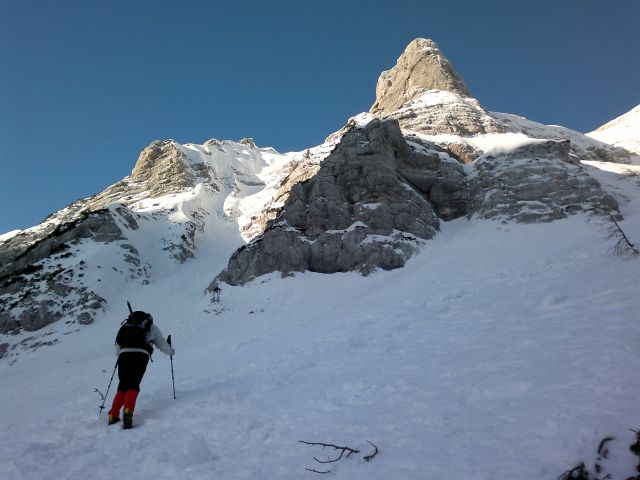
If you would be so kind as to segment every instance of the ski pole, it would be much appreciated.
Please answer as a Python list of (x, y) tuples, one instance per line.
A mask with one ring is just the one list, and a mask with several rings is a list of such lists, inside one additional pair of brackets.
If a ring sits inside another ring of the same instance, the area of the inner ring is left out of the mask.
[(103, 398), (103, 400), (102, 405), (99, 407), (100, 411), (100, 415), (105, 407), (105, 405), (106, 399), (108, 395), (108, 392), (112, 383), (115, 373), (117, 366), (117, 360), (116, 360), (109, 384), (106, 392)]
[[(176, 399), (175, 388), (174, 374), (173, 363), (172, 355), (170, 355), (171, 367), (172, 384), (173, 388), (173, 398)], [(172, 347), (171, 336), (170, 334), (167, 338), (167, 343), (168, 343), (170, 347)]]
[(130, 314), (134, 312), (133, 311), (130, 303), (129, 302), (128, 300), (127, 303), (127, 304)]

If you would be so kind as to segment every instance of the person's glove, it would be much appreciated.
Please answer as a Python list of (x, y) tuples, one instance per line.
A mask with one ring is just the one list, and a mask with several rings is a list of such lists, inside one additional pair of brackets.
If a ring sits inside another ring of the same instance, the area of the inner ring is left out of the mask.
[(175, 354), (175, 349), (171, 348), (170, 349), (170, 356), (174, 356)]

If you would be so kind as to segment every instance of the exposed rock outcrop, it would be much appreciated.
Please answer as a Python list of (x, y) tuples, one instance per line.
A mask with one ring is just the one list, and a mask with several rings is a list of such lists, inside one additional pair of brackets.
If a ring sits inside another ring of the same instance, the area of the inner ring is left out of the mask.
[(429, 90), (441, 90), (453, 92), (463, 96), (471, 97), (471, 94), (463, 79), (457, 74), (451, 64), (432, 40), (419, 38), (412, 41), (398, 59), (396, 64), (392, 69), (382, 72), (376, 86), (376, 100), (371, 108), (371, 112), (379, 116), (384, 116), (399, 109), (410, 100), (417, 98), (423, 93)]
[(376, 268), (388, 269), (399, 268), (428, 239), (436, 235), (441, 220), (449, 220), (464, 216), (524, 223), (548, 222), (582, 211), (617, 213), (617, 204), (570, 155), (570, 142), (535, 141), (480, 158), (466, 169), (440, 147), (425, 140), (423, 136), (404, 137), (396, 120), (372, 121), (364, 127), (351, 126), (333, 152), (321, 163), (317, 174), (293, 187), (283, 207), (261, 236), (233, 254), (226, 269), (217, 276), (212, 286), (222, 281), (234, 285), (243, 284), (261, 275), (277, 271), (287, 274), (306, 270), (325, 273), (359, 271), (365, 274)]
[(581, 211), (618, 214), (618, 204), (612, 197), (604, 192), (599, 183), (570, 158), (570, 142), (541, 141), (532, 143), (504, 153), (483, 156), (474, 163), (474, 172), (470, 177), (470, 215), (476, 214), (481, 218), (491, 218), (524, 223), (544, 222), (565, 218), (571, 214)]
[(618, 163), (629, 163), (634, 154), (627, 149), (605, 143), (596, 139), (567, 128), (560, 126), (540, 124), (515, 115), (494, 112), (490, 114), (498, 121), (505, 126), (507, 132), (522, 134), (534, 139), (561, 141), (570, 141), (570, 155), (576, 160), (591, 160)]
[(440, 135), (453, 135), (461, 137), (467, 137), (490, 133), (505, 133), (508, 129), (499, 122), (488, 112), (484, 109), (476, 99), (462, 96), (456, 93), (441, 91), (431, 91), (404, 104), (402, 108), (388, 113), (385, 117), (397, 119), (403, 129), (433, 136)]
[[(75, 316), (80, 323), (91, 323), (97, 310), (105, 306), (106, 300), (85, 285), (83, 279), (84, 261), (75, 258), (81, 242), (89, 240), (100, 243), (107, 244), (126, 240), (121, 229), (125, 226), (134, 229), (139, 228), (134, 214), (121, 205), (85, 214), (76, 221), (60, 225), (51, 233), (34, 243), (25, 243), (19, 235), (4, 243), (0, 253), (3, 266), (0, 272), (0, 333), (16, 332), (22, 329), (28, 331), (37, 330), (66, 316)], [(137, 253), (131, 246), (123, 245), (122, 255), (129, 259), (132, 269), (136, 269)]]
[(477, 100), (473, 98), (466, 84), (433, 41), (419, 38), (412, 41), (401, 55), (393, 68), (381, 74), (376, 87), (376, 99), (369, 112), (376, 118), (392, 118), (398, 120), (402, 129), (432, 136), (447, 136), (447, 138), (432, 139), (453, 156), (464, 163), (470, 163), (483, 153), (464, 142), (463, 137), (489, 133), (502, 133), (507, 131), (506, 127), (483, 108)]
[(318, 171), (320, 167), (320, 159), (309, 154), (303, 154), (303, 157), (298, 162), (288, 165), (285, 173), (273, 198), (268, 202), (264, 206), (258, 213), (250, 217), (244, 222), (239, 224), (240, 231), (245, 239), (250, 240), (263, 233), (272, 220), (276, 218), (289, 196), (294, 186), (299, 183), (303, 182), (314, 176)]
[(323, 161), (317, 174), (308, 180), (294, 186), (281, 212), (260, 237), (234, 253), (227, 268), (215, 280), (239, 285), (261, 275), (275, 271), (286, 273), (308, 270), (325, 273), (357, 270), (365, 274), (377, 268), (388, 269), (402, 267), (424, 239), (432, 238), (439, 228), (438, 214), (451, 218), (466, 213), (466, 199), (464, 176), (461, 165), (444, 154), (419, 145), (409, 146), (402, 135), (397, 122), (374, 120), (365, 127), (350, 130), (331, 154)]
[(17, 235), (2, 244), (0, 251), (0, 280), (9, 277), (60, 250), (69, 244), (78, 242), (82, 239), (90, 238), (97, 242), (110, 242), (124, 239), (118, 222), (124, 222), (133, 230), (137, 229), (138, 225), (133, 213), (123, 206), (115, 206), (111, 209), (104, 209), (84, 214), (75, 220), (58, 225), (49, 233), (41, 238), (37, 238), (34, 234)]
[(131, 179), (135, 182), (144, 182), (146, 190), (152, 198), (181, 191), (187, 188), (195, 186), (197, 177), (189, 167), (189, 161), (173, 140), (155, 141), (143, 150), (131, 174)]
[[(377, 118), (396, 118), (402, 129), (427, 135), (429, 139), (444, 148), (454, 157), (465, 163), (469, 163), (480, 157), (484, 152), (468, 140), (479, 135), (501, 133), (523, 134), (532, 138), (560, 141), (571, 140), (571, 154), (580, 160), (593, 160), (622, 163), (629, 163), (634, 155), (633, 148), (619, 148), (634, 144), (627, 139), (624, 144), (611, 141), (615, 146), (594, 140), (604, 139), (607, 134), (600, 131), (589, 133), (594, 139), (566, 128), (544, 125), (512, 115), (488, 112), (471, 94), (464, 81), (455, 71), (452, 66), (433, 41), (424, 39), (416, 39), (410, 43), (393, 68), (381, 74), (376, 87), (376, 99), (369, 113)], [(336, 138), (344, 133), (344, 129), (327, 138)], [(627, 123), (633, 110), (623, 120)]]

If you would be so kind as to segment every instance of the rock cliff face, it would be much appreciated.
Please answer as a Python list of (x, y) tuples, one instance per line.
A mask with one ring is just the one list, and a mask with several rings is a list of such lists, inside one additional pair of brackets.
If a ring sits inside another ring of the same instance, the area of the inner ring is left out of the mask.
[(385, 116), (401, 108), (409, 101), (417, 98), (426, 91), (433, 90), (441, 90), (453, 92), (462, 96), (471, 97), (471, 94), (463, 79), (456, 73), (452, 65), (439, 49), (436, 43), (431, 40), (419, 38), (412, 41), (398, 59), (396, 66), (380, 75), (376, 87), (376, 100), (370, 111), (378, 116)]
[(601, 185), (580, 166), (572, 162), (569, 142), (542, 141), (528, 144), (510, 151), (493, 155), (485, 155), (476, 161), (469, 179), (470, 203), (470, 212), (484, 219), (498, 219), (523, 223), (545, 222), (561, 219), (580, 211), (618, 214), (618, 203), (601, 189)]
[[(89, 278), (86, 250), (92, 243), (97, 248), (110, 251), (108, 265), (96, 267), (118, 272), (125, 282), (148, 283), (151, 275), (151, 266), (141, 260), (138, 250), (128, 239), (129, 234), (139, 229), (141, 222), (149, 222), (153, 217), (135, 214), (129, 207), (149, 199), (183, 191), (187, 188), (193, 188), (203, 175), (208, 178), (208, 170), (193, 167), (174, 141), (153, 142), (142, 152), (131, 175), (94, 196), (76, 201), (68, 207), (53, 214), (38, 226), (20, 233), (0, 244), (0, 334), (16, 334), (22, 331), (32, 332), (63, 318), (74, 318), (67, 321), (67, 325), (92, 323), (98, 312), (106, 308), (107, 300), (94, 290), (95, 280)], [(201, 226), (197, 214), (192, 220), (174, 224), (178, 231), (172, 238), (157, 239), (169, 257), (181, 263), (193, 257), (193, 239), (196, 229)], [(36, 336), (29, 341), (23, 340), (25, 349), (38, 344), (43, 340)]]
[[(85, 262), (76, 255), (81, 251), (83, 242), (95, 242), (99, 244), (117, 244), (122, 256), (128, 260), (132, 277), (136, 278), (143, 275), (135, 248), (124, 242), (123, 228), (127, 225), (133, 229), (139, 228), (134, 215), (123, 206), (109, 208), (84, 214), (75, 221), (60, 225), (40, 240), (25, 248), (16, 237), (5, 243), (0, 253), (3, 266), (0, 272), (0, 334), (15, 333), (21, 330), (35, 331), (66, 316), (75, 316), (79, 324), (87, 324), (93, 321), (96, 311), (104, 307), (107, 301), (91, 289), (84, 280)], [(17, 248), (12, 249), (13, 243)]]
[[(436, 152), (412, 150), (403, 138), (396, 121), (372, 121), (365, 128), (354, 128), (344, 136), (333, 152), (323, 161), (317, 175), (294, 186), (281, 212), (270, 224), (263, 234), (233, 255), (227, 268), (216, 280), (236, 285), (273, 271), (280, 271), (284, 274), (308, 270), (327, 273), (357, 270), (366, 274), (376, 268), (390, 269), (402, 267), (423, 239), (430, 238), (438, 231), (439, 221), (436, 210), (464, 213), (456, 186), (445, 187), (450, 183), (462, 184), (462, 171), (450, 161), (447, 169), (439, 169), (442, 161)], [(431, 190), (437, 205), (428, 197)], [(441, 177), (445, 170), (450, 176)], [(440, 185), (434, 189), (437, 178)]]
[(466, 215), (470, 218), (499, 219), (505, 222), (545, 222), (563, 218), (580, 211), (617, 213), (617, 204), (579, 164), (580, 158), (625, 159), (622, 153), (594, 143), (577, 132), (545, 126), (507, 115), (490, 113), (481, 106), (433, 41), (418, 38), (410, 44), (392, 69), (381, 74), (376, 89), (376, 100), (369, 113), (356, 116), (342, 129), (326, 139), (339, 144), (321, 164), (317, 173), (294, 185), (282, 207), (264, 226), (264, 233), (232, 256), (228, 266), (211, 285), (216, 285), (221, 281), (236, 285), (273, 271), (287, 273), (308, 270), (326, 273), (357, 270), (366, 273), (376, 268), (390, 269), (402, 266), (423, 242), (437, 233), (440, 222)]
[(388, 117), (398, 119), (403, 129), (422, 133), (426, 135), (455, 135), (466, 137), (490, 133), (503, 133), (508, 130), (484, 109), (476, 99), (461, 96), (450, 92), (438, 91), (433, 91), (405, 104), (402, 108), (389, 113)]
[(131, 181), (144, 185), (144, 190), (151, 198), (178, 192), (196, 185), (200, 176), (209, 181), (211, 180), (209, 169), (201, 164), (197, 172), (192, 168), (184, 152), (180, 150), (174, 141), (156, 141), (142, 151), (131, 174)]
[[(94, 196), (76, 201), (68, 207), (51, 215), (40, 226), (25, 231), (2, 243), (0, 250), (0, 294), (4, 307), (0, 307), (0, 332), (7, 329), (7, 325), (21, 325), (29, 331), (32, 325), (40, 325), (51, 309), (44, 308), (43, 300), (29, 303), (37, 289), (31, 288), (47, 270), (42, 263), (57, 253), (68, 251), (70, 247), (86, 240), (106, 244), (126, 240), (122, 230), (137, 230), (138, 226), (135, 215), (128, 207), (142, 200), (178, 192), (197, 184), (197, 174), (173, 141), (155, 142), (143, 150), (130, 176)], [(5, 297), (8, 292), (19, 292), (22, 310), (19, 316), (12, 319), (7, 318), (8, 310), (15, 310), (14, 298)], [(177, 258), (186, 259), (191, 253), (183, 243), (168, 245), (168, 250), (174, 252)], [(22, 289), (23, 271), (35, 269), (42, 273), (28, 278)], [(193, 233), (196, 224), (186, 224), (184, 239), (188, 247), (189, 234)], [(135, 249), (124, 248), (133, 263), (136, 272)], [(55, 314), (49, 319), (55, 322)], [(39, 312), (31, 316), (28, 312)], [(10, 289), (4, 288), (9, 283)]]
[[(593, 139), (574, 131), (560, 127), (542, 125), (516, 116), (489, 112), (471, 94), (463, 79), (457, 74), (451, 64), (433, 41), (425, 39), (416, 39), (409, 44), (393, 68), (381, 74), (376, 87), (376, 99), (365, 122), (372, 117), (398, 119), (401, 129), (422, 134), (445, 149), (454, 157), (468, 164), (483, 155), (485, 142), (474, 142), (474, 137), (491, 134), (519, 134), (535, 139), (546, 139), (558, 141), (571, 140), (570, 154), (580, 159), (614, 162), (629, 162), (634, 152), (627, 149), (613, 146), (594, 139), (603, 138), (595, 131), (591, 135)], [(338, 132), (328, 138), (334, 139), (344, 132)]]
[(276, 271), (286, 274), (308, 270), (323, 273), (359, 271), (365, 274), (377, 268), (388, 269), (399, 268), (429, 239), (437, 233), (440, 223), (466, 215), (470, 218), (497, 219), (507, 222), (535, 223), (556, 220), (581, 211), (617, 214), (617, 202), (603, 191), (599, 183), (573, 162), (569, 154), (569, 142), (535, 141), (495, 155), (485, 155), (466, 168), (439, 147), (419, 137), (405, 139), (395, 119), (375, 120), (362, 127), (354, 127), (345, 133), (333, 152), (323, 161), (317, 174), (293, 187), (288, 198), (277, 217), (269, 223), (263, 234), (233, 254), (226, 269), (212, 282), (210, 289), (221, 282), (234, 285), (243, 284), (259, 276)]

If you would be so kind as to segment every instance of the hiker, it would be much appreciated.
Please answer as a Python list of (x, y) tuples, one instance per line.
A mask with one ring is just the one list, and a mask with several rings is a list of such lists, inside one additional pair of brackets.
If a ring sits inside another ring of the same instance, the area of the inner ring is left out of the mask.
[(114, 398), (113, 403), (108, 415), (108, 424), (112, 425), (119, 422), (120, 409), (124, 406), (123, 417), (123, 428), (127, 429), (132, 428), (132, 419), (136, 401), (140, 388), (140, 384), (153, 351), (152, 344), (165, 354), (173, 356), (176, 352), (164, 338), (160, 330), (153, 323), (152, 315), (142, 311), (133, 311), (118, 331), (116, 338), (115, 346), (118, 357), (117, 365), (119, 382), (117, 392)]
[(214, 295), (213, 294), (213, 299), (214, 303), (218, 303), (220, 302), (220, 298), (221, 288), (217, 285), (216, 285), (213, 291)]
[(220, 297), (221, 289), (217, 281), (214, 284), (214, 287), (212, 291), (213, 295), (212, 301), (214, 302), (212, 303), (219, 303), (220, 301)]

